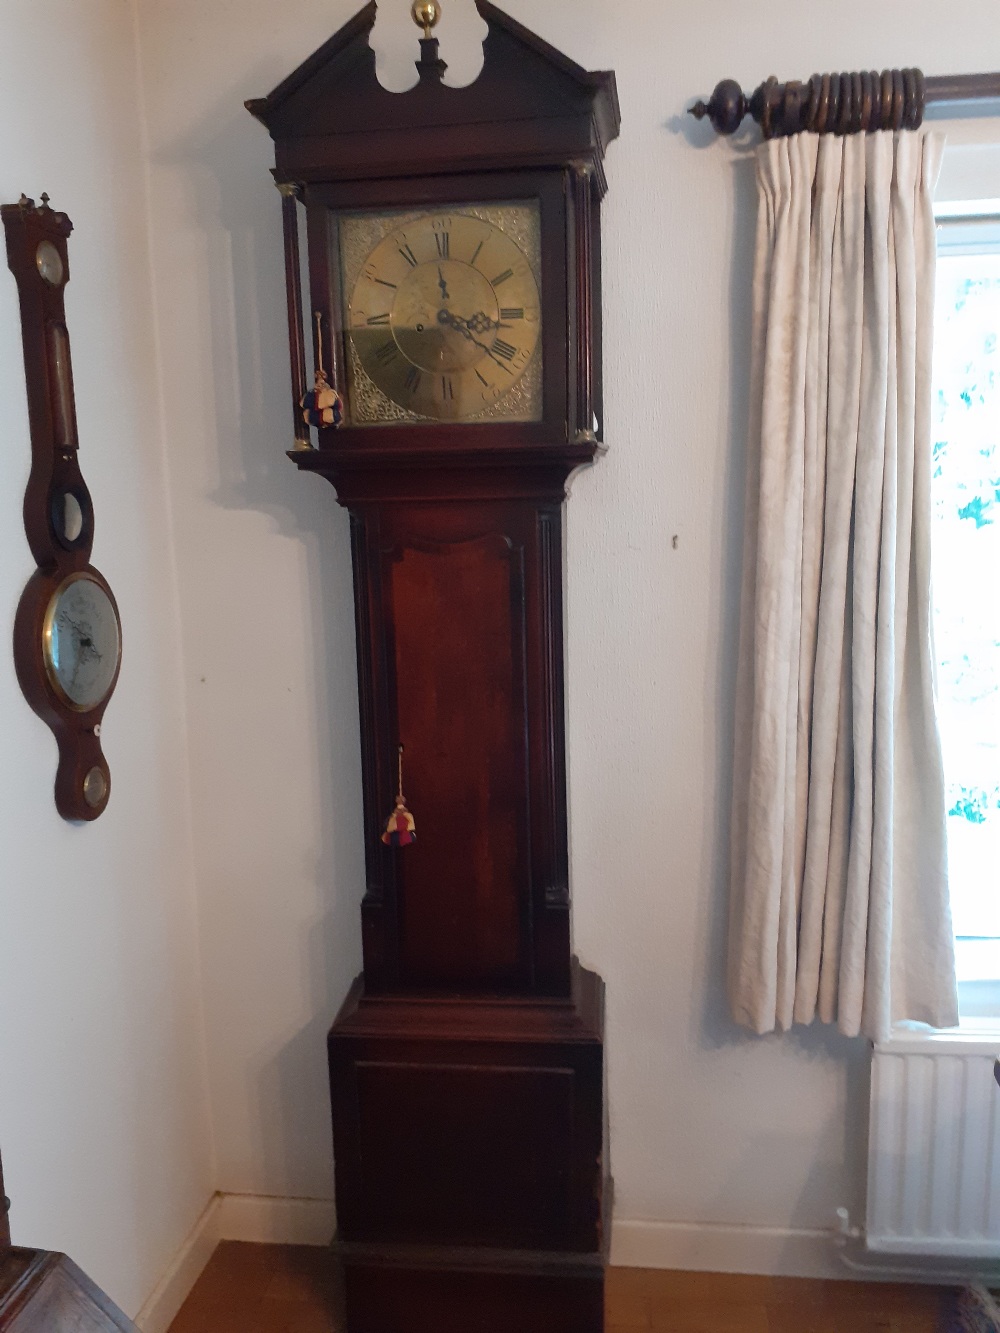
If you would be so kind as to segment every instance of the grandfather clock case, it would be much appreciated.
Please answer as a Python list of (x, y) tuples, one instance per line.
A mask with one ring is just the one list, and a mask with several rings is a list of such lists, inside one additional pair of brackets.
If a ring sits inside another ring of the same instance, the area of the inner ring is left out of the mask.
[[(293, 462), (328, 479), (351, 517), (368, 883), (361, 908), (364, 966), (329, 1033), (338, 1228), (335, 1247), (344, 1271), (348, 1333), (600, 1333), (611, 1197), (604, 1092), (604, 984), (572, 956), (568, 872), (563, 669), (563, 508), (569, 476), (601, 453), (600, 203), (606, 187), (602, 159), (620, 124), (613, 73), (585, 71), (485, 0), (476, 1), (488, 27), (481, 75), (465, 88), (444, 84), (432, 3), (413, 6), (424, 26), (416, 86), (400, 95), (381, 88), (369, 39), (376, 10), (372, 2), (267, 97), (246, 104), (273, 136), (283, 210), (292, 374)], [(314, 446), (299, 403), (318, 369), (343, 399), (343, 422), (318, 427)], [(415, 842), (393, 847), (381, 839), (397, 795), (400, 745), (405, 802), (416, 822)], [(302, 214), (308, 254), (308, 294), (299, 285)], [(312, 340), (312, 373), (306, 378), (306, 329)]]

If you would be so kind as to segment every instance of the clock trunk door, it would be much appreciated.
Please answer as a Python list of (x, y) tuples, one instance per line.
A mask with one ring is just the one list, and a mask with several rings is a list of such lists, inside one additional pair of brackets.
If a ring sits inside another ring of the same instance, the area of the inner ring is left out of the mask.
[(389, 657), (399, 738), (404, 747), (404, 792), (417, 820), (417, 843), (396, 853), (401, 982), (407, 986), (509, 989), (529, 983), (527, 924), (529, 879), (524, 547), (484, 515), (478, 531), (469, 528), (467, 513), (460, 527), (448, 534), (448, 522), (409, 523), (410, 531), (383, 552), (383, 589), (389, 605)]
[[(376, 615), (358, 620), (363, 708), (370, 715), (377, 746), (365, 757), (369, 775), (369, 891), (365, 909), (366, 976), (375, 988), (429, 991), (566, 993), (569, 952), (565, 854), (565, 779), (559, 751), (550, 741), (562, 728), (562, 689), (547, 645), (561, 632), (558, 506), (520, 501), (469, 504), (397, 502), (357, 515), (356, 572)], [(414, 844), (388, 849), (378, 840), (395, 791), (397, 748), (403, 744), (403, 793), (417, 824)]]

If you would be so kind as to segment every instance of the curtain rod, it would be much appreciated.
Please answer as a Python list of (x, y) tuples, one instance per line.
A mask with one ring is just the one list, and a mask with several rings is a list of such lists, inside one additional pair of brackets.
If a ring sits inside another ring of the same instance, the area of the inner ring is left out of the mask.
[(807, 82), (791, 81), (781, 84), (772, 75), (747, 98), (737, 81), (726, 79), (718, 83), (709, 102), (699, 101), (688, 110), (699, 120), (707, 116), (718, 134), (733, 134), (748, 113), (761, 127), (765, 139), (803, 132), (846, 134), (879, 129), (916, 129), (921, 125), (926, 104), (1000, 99), (1000, 72), (926, 78), (919, 69), (892, 70), (814, 75)]

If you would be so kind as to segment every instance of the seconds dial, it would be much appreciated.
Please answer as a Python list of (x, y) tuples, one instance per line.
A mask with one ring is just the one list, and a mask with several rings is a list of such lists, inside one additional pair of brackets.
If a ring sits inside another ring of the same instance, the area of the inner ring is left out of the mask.
[(422, 215), (384, 237), (367, 257), (350, 299), (349, 322), (355, 347), (366, 372), (387, 397), (416, 414), (439, 420), (459, 421), (473, 419), (518, 383), (536, 351), (540, 330), (539, 292), (530, 264), (518, 245), (498, 227), (471, 214)]

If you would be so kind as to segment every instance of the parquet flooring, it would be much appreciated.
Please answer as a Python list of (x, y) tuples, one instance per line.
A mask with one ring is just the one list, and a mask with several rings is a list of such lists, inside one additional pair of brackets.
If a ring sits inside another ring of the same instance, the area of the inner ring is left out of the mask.
[[(619, 1268), (610, 1270), (607, 1282), (607, 1333), (936, 1333), (943, 1289), (869, 1282), (829, 1281)], [(335, 1288), (326, 1251), (318, 1248), (222, 1242), (171, 1327), (170, 1333), (337, 1333)]]

